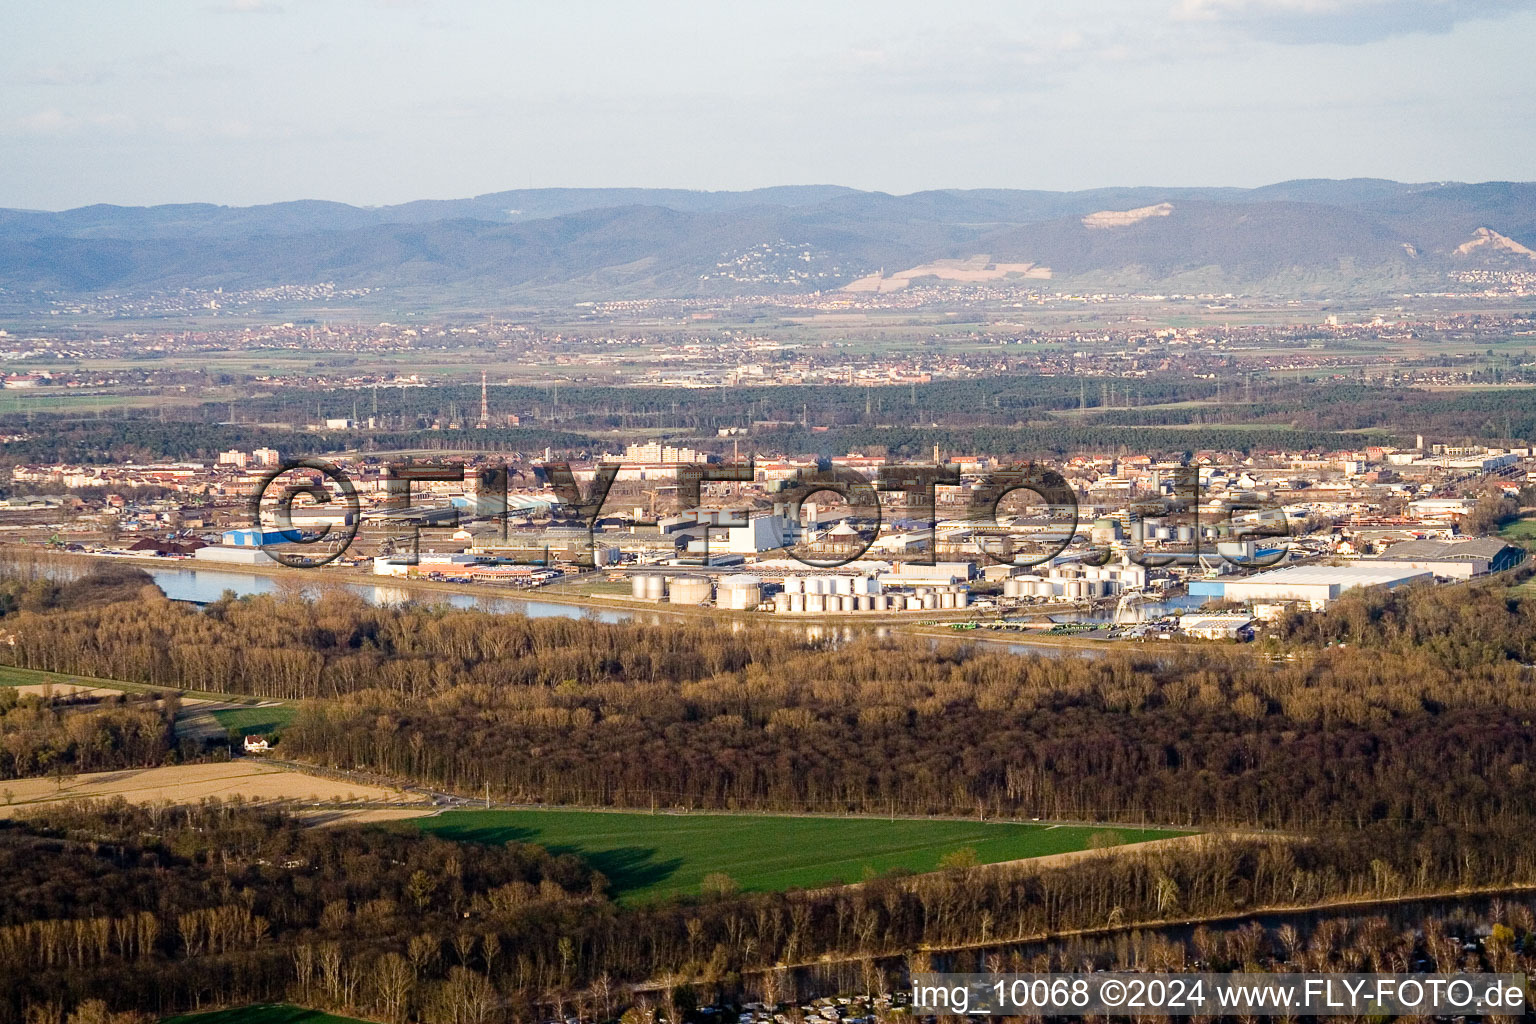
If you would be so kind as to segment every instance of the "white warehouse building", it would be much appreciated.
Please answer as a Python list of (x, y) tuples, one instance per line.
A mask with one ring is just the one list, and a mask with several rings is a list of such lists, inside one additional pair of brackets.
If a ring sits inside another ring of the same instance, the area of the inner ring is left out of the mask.
[(1276, 570), (1243, 579), (1225, 581), (1222, 596), (1229, 600), (1248, 602), (1306, 602), (1315, 610), (1321, 610), (1347, 590), (1359, 587), (1382, 586), (1390, 588), (1433, 581), (1433, 574), (1427, 570), (1403, 567), (1369, 567), (1357, 563), (1349, 566), (1307, 565)]

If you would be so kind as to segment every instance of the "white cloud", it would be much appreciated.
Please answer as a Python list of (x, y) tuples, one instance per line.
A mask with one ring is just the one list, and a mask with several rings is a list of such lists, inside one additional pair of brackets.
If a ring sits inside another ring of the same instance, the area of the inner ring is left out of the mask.
[(114, 113), (73, 114), (56, 107), (47, 107), (21, 117), (15, 121), (16, 128), (23, 134), (35, 136), (61, 136), (94, 133), (98, 134), (131, 132), (135, 127), (135, 121), (127, 115)]
[(1326, 43), (1359, 44), (1410, 33), (1446, 33), (1463, 21), (1501, 17), (1531, 9), (1528, 0), (1177, 0), (1170, 12), (1175, 20), (1227, 24), (1256, 37), (1284, 43)]
[(225, 13), (280, 13), (284, 8), (271, 0), (223, 0), (225, 1), (212, 9)]

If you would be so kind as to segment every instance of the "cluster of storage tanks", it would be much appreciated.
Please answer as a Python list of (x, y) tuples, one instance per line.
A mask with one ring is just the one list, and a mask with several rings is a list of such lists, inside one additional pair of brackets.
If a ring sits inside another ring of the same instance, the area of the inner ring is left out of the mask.
[[(1129, 532), (1131, 542), (1159, 541), (1186, 544), (1194, 543), (1195, 529), (1192, 525), (1163, 526), (1151, 524), (1136, 520), (1131, 523)], [(1204, 530), (1205, 536), (1212, 537), (1216, 535), (1216, 530)]]
[(632, 596), (637, 599), (659, 602), (665, 600), (673, 604), (686, 605), (704, 605), (714, 599), (719, 608), (734, 610), (755, 610), (762, 601), (762, 582), (757, 576), (738, 575), (721, 578), (717, 589), (711, 578), (700, 575), (681, 575), (667, 576), (657, 573), (631, 575)]
[(782, 613), (797, 613), (878, 612), (955, 609), (969, 607), (970, 594), (967, 588), (959, 586), (918, 587), (911, 592), (880, 593), (877, 580), (856, 578), (859, 582), (846, 592), (838, 587), (824, 585), (835, 579), (810, 577), (803, 582), (818, 584), (811, 589), (785, 580), (786, 590), (773, 598), (774, 611)]
[(1006, 579), (1003, 583), (1003, 596), (1007, 598), (1028, 599), (1052, 599), (1061, 598), (1076, 600), (1106, 597), (1111, 594), (1111, 582), (1106, 580), (1086, 579), (1047, 579), (1039, 577), (1025, 576)]
[(1112, 597), (1128, 590), (1139, 590), (1146, 585), (1146, 570), (1142, 566), (1127, 562), (1098, 566), (1070, 563), (1051, 567), (1043, 573), (1016, 576), (1003, 580), (1003, 597), (1015, 599), (1055, 599), (1078, 600)]
[[(809, 614), (938, 610), (968, 608), (971, 595), (965, 586), (919, 586), (908, 592), (881, 592), (879, 580), (862, 576), (791, 576), (784, 579), (784, 591), (773, 596), (770, 607), (776, 612)], [(704, 575), (689, 574), (668, 576), (657, 572), (631, 575), (632, 596), (637, 599), (681, 605), (707, 605), (712, 599), (720, 609), (746, 611), (759, 609), (763, 601), (763, 585), (760, 577), (744, 574), (724, 575), (716, 581)]]

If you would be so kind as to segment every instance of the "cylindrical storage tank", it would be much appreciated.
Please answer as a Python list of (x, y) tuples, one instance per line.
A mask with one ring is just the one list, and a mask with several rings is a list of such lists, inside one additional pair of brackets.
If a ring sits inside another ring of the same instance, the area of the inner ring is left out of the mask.
[(789, 594), (789, 612), (800, 613), (806, 611), (806, 595), (802, 593)]
[(965, 608), (969, 606), (971, 598), (971, 594), (967, 591), (962, 590), (956, 594), (956, 608)]
[(825, 596), (819, 593), (808, 593), (806, 596), (806, 604), (805, 611), (812, 613), (817, 613), (824, 612), (826, 607)]
[(787, 576), (784, 581), (784, 592), (788, 594), (804, 594), (805, 578), (796, 576)]
[(877, 594), (872, 597), (874, 604), (874, 609), (878, 611), (886, 611), (891, 610), (892, 603), (889, 595)]
[(647, 592), (646, 587), (649, 577), (642, 575), (635, 575), (631, 577), (632, 592), (632, 596), (637, 599), (643, 599), (647, 597)]
[(1018, 591), (1018, 581), (1011, 578), (1003, 581), (1002, 595), (1007, 598), (1014, 598), (1019, 596)]
[(925, 593), (921, 596), (921, 607), (925, 610), (932, 610), (938, 608), (938, 599), (935, 593), (930, 591)]
[(784, 613), (790, 611), (790, 603), (791, 595), (784, 593), (776, 594), (773, 600), (774, 606), (775, 613)]
[(956, 596), (953, 592), (945, 591), (940, 595), (940, 607), (944, 609), (954, 609), (956, 606)]
[(1182, 525), (1177, 528), (1177, 538), (1179, 542), (1186, 543), (1193, 542), (1195, 532), (1193, 527), (1188, 525)]
[(873, 610), (874, 606), (874, 600), (873, 596), (866, 593), (857, 595), (857, 611), (866, 612)]
[(667, 594), (667, 583), (666, 578), (658, 574), (652, 574), (645, 577), (646, 582), (645, 589), (645, 597), (650, 600), (662, 600)]
[(1049, 581), (1040, 581), (1035, 584), (1034, 589), (1036, 596), (1047, 598), (1055, 596), (1055, 585)]
[(707, 603), (713, 595), (713, 587), (709, 578), (697, 576), (678, 576), (672, 578), (669, 585), (669, 603), (688, 605), (699, 605)]
[(717, 593), (717, 605), (722, 608), (733, 610), (751, 610), (756, 608), (762, 599), (761, 580), (755, 576), (738, 576), (721, 580)]
[(1159, 527), (1155, 529), (1154, 538), (1161, 541), (1166, 541), (1171, 539), (1171, 531), (1166, 527)]

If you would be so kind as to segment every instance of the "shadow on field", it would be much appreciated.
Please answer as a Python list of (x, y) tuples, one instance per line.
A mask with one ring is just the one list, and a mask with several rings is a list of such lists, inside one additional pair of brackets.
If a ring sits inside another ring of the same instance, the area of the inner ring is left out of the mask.
[(496, 845), (512, 842), (541, 846), (553, 855), (571, 854), (581, 858), (609, 880), (611, 894), (616, 897), (628, 896), (665, 882), (683, 866), (682, 858), (657, 859), (658, 850), (653, 847), (628, 846), (605, 848), (595, 848), (566, 843), (553, 843), (542, 839), (540, 830), (515, 826), (488, 826), (484, 827), (444, 825), (434, 823), (429, 830), (439, 837), (457, 841)]

